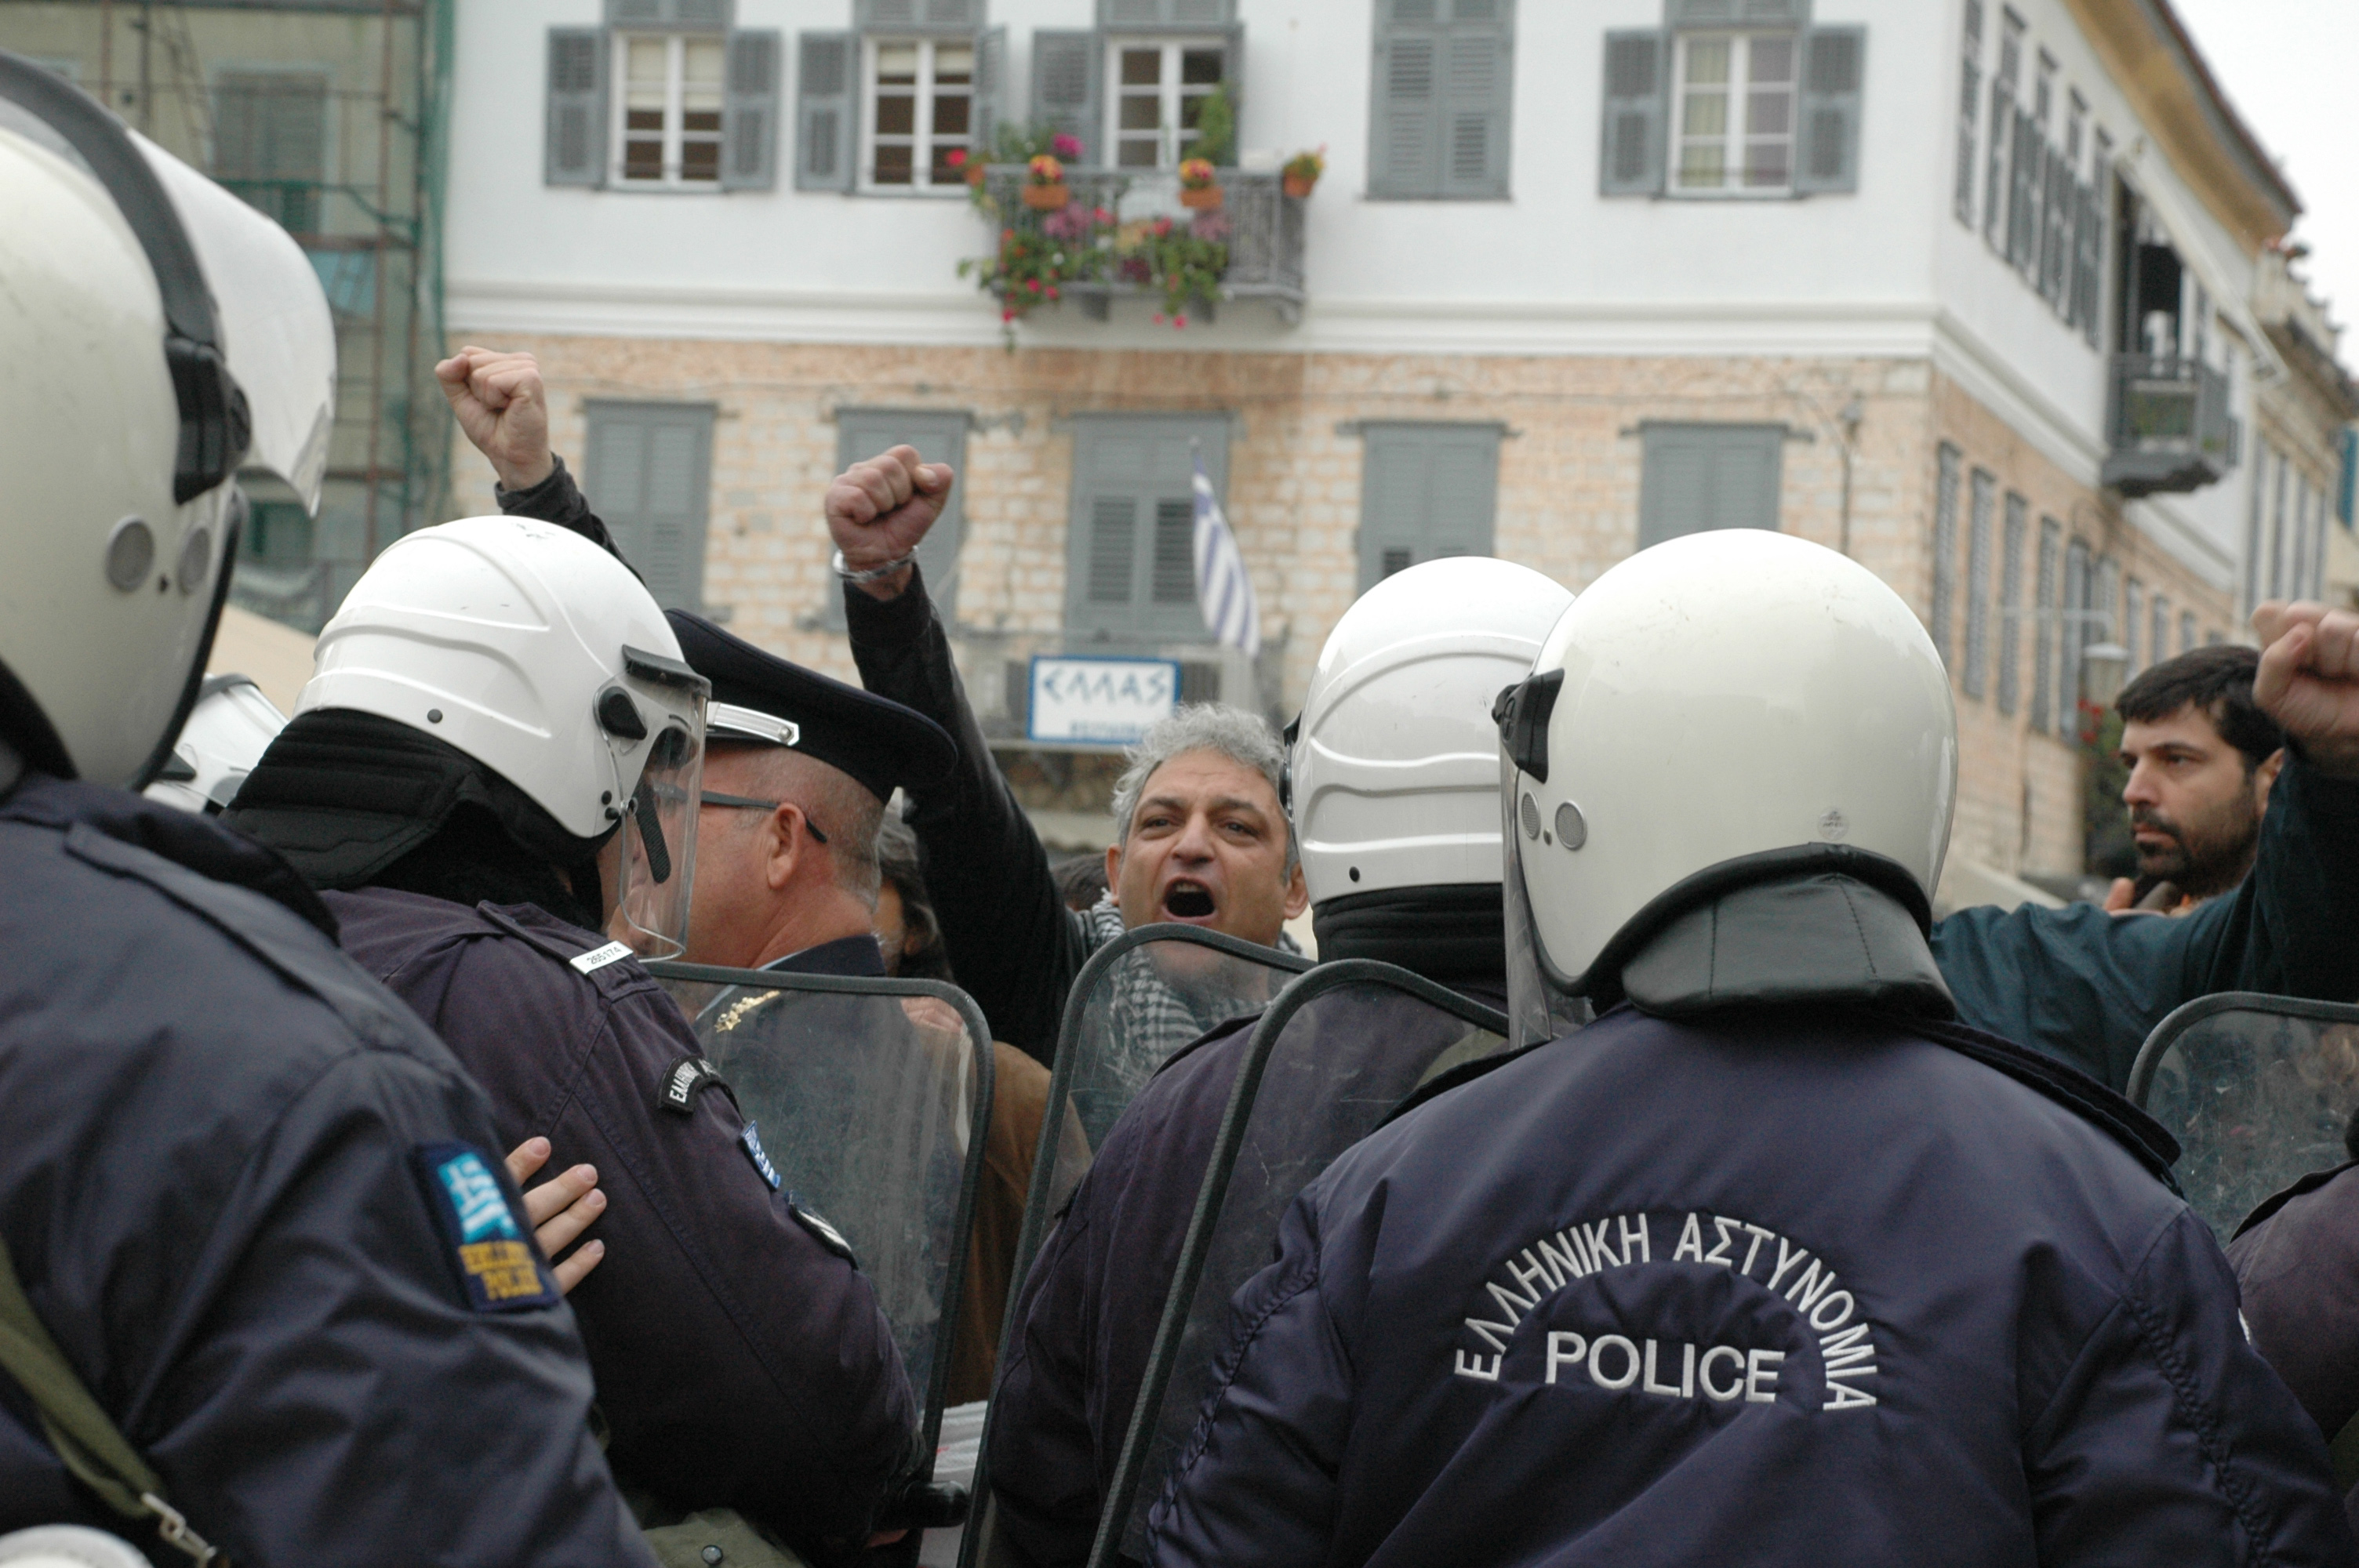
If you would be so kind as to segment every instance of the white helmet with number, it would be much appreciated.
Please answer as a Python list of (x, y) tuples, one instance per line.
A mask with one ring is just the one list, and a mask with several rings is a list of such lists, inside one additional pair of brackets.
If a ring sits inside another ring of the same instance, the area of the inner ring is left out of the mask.
[(1548, 989), (1561, 994), (1613, 993), (1626, 950), (1705, 886), (1802, 863), (1829, 844), (1846, 848), (1849, 861), (1912, 883), (1920, 906), (1937, 882), (1950, 831), (1957, 768), (1956, 717), (1946, 672), (1916, 613), (1874, 573), (1834, 551), (1786, 535), (1737, 528), (1687, 535), (1645, 550), (1609, 570), (1584, 592), (1550, 633), (1527, 682), (1501, 697), (1498, 718), (1511, 809), (1508, 891), (1511, 952), (1522, 923)]
[(480, 762), (516, 786), (575, 838), (596, 838), (628, 816), (631, 828), (615, 899), (645, 954), (667, 957), (684, 948), (709, 684), (684, 663), (673, 630), (646, 587), (614, 556), (566, 529), (524, 518), (484, 516), (456, 521), (408, 535), (387, 548), (356, 583), (317, 641), (315, 674), (298, 698), (297, 714), (332, 708), (368, 712), (415, 729)]
[(314, 270), (284, 230), (128, 129), (89, 97), (29, 60), (0, 54), (0, 535), (9, 563), (0, 577), (0, 734), (38, 769), (107, 784), (139, 785), (160, 765), (190, 708), (223, 600), (245, 505), (233, 480), (242, 463), (275, 470), (315, 507), (334, 412), (334, 335), (330, 312)]
[(288, 719), (250, 677), (236, 673), (204, 676), (198, 699), (160, 772), (144, 793), (152, 800), (208, 815), (223, 811)]
[(1527, 675), (1543, 640), (1574, 596), (1543, 574), (1503, 559), (1467, 557), (1436, 559), (1394, 574), (1366, 590), (1341, 618), (1321, 652), (1290, 745), (1288, 795), (1312, 904), (1340, 896), (1411, 887), (1497, 883), (1502, 876), (1497, 732), (1489, 714), (1496, 693)]

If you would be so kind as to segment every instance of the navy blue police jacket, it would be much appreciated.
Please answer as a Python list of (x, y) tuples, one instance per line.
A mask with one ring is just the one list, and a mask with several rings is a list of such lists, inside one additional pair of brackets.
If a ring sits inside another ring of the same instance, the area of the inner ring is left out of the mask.
[(865, 1534), (891, 1487), (915, 1467), (918, 1412), (897, 1351), (871, 1285), (835, 1240), (799, 1221), (758, 1143), (727, 1095), (696, 1076), (684, 1110), (672, 1100), (673, 1068), (701, 1054), (679, 1007), (623, 947), (528, 905), (470, 907), (414, 893), (375, 888), (321, 895), (341, 923), (345, 948), (433, 1026), (488, 1092), (504, 1147), (538, 1134), (552, 1141), (549, 1171), (592, 1162), (610, 1202), (596, 1228), (608, 1252), (570, 1297), (594, 1368), (615, 1472), (672, 1511), (734, 1506), (807, 1551)]
[[(278, 857), (201, 818), (112, 790), (30, 774), (0, 805), (0, 1229), (35, 1310), (86, 1387), (158, 1474), (196, 1531), (240, 1564), (652, 1563), (586, 1425), (592, 1385), (574, 1322), (532, 1243), (484, 1098), (438, 1040), (336, 949), (327, 914)], [(66, 1520), (124, 1532), (160, 1562), (182, 1559), (70, 1480), (24, 1391), (0, 1373), (0, 1531)]]
[(1025, 1562), (1046, 1568), (1085, 1562), (1116, 1463), (1225, 1106), (1250, 1045), (1255, 1015), (1224, 1022), (1167, 1061), (1116, 1119), (1023, 1281), (1009, 1316), (1016, 1325), (995, 1386), (989, 1473), (1002, 1531)]
[(1955, 1026), (1827, 1005), (1728, 1010), (1677, 1021), (1624, 1008), (1410, 1110), (1342, 1156), (1288, 1210), (1273, 1263), (1238, 1292), (1211, 1401), (1149, 1518), (1155, 1563), (2348, 1563), (2355, 1558), (2318, 1433), (2240, 1329), (2234, 1282), (2211, 1233), (2160, 1179), (2169, 1140), (2107, 1090), (2020, 1048)]

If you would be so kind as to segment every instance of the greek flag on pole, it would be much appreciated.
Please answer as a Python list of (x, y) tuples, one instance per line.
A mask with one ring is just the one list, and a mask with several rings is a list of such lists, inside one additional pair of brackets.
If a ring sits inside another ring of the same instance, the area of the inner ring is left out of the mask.
[(1194, 557), (1198, 598), (1204, 623), (1221, 643), (1240, 649), (1249, 657), (1256, 657), (1260, 646), (1259, 616), (1254, 590), (1236, 543), (1216, 499), (1198, 452), (1193, 455)]

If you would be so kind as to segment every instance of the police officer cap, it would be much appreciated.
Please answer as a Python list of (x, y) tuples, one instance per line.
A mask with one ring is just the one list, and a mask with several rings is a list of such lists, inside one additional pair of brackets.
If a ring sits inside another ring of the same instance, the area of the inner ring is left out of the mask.
[(897, 786), (915, 790), (942, 782), (956, 765), (956, 744), (943, 728), (911, 708), (769, 654), (696, 614), (675, 610), (666, 612), (688, 665), (712, 683), (707, 715), (708, 741), (782, 744), (840, 770), (884, 802)]

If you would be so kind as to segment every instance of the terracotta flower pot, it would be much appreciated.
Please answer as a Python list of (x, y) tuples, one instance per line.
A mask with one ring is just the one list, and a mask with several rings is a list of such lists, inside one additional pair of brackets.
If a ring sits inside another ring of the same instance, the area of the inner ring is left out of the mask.
[(1308, 178), (1288, 173), (1283, 176), (1282, 187), (1285, 195), (1295, 198), (1307, 198), (1312, 193), (1316, 181), (1315, 178)]
[(1219, 209), (1224, 205), (1223, 190), (1217, 185), (1200, 188), (1182, 188), (1179, 193), (1180, 203), (1185, 207), (1196, 210)]
[(1023, 201), (1028, 208), (1046, 211), (1060, 211), (1070, 203), (1071, 199), (1068, 186), (1062, 183), (1051, 185), (1027, 184), (1023, 189)]

